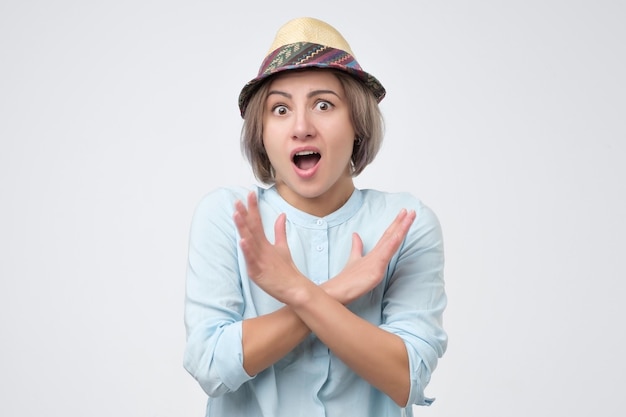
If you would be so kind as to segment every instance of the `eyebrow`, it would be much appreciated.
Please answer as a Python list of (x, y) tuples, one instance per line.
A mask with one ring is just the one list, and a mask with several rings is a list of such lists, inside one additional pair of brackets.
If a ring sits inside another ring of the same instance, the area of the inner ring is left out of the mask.
[[(325, 94), (330, 94), (334, 95), (340, 99), (342, 98), (334, 91), (332, 90), (315, 90), (313, 91), (312, 91), (307, 94), (307, 98), (311, 98), (318, 95)], [(288, 93), (282, 91), (276, 90), (272, 90), (268, 92), (268, 97), (274, 94), (286, 97), (287, 98), (292, 99), (292, 95)]]

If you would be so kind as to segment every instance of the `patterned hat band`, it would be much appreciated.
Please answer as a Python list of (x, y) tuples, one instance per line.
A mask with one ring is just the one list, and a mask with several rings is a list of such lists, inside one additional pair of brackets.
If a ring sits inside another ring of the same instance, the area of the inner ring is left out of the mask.
[[(283, 27), (279, 33), (275, 42), (281, 42), (281, 36), (285, 36), (286, 29), (296, 27), (297, 36), (306, 38), (312, 31), (306, 30), (310, 27), (317, 29), (316, 35), (320, 33), (330, 38), (330, 42), (321, 43), (304, 41), (291, 42), (279, 45), (266, 56), (259, 70), (257, 77), (246, 84), (240, 93), (238, 102), (241, 116), (244, 117), (248, 103), (252, 95), (264, 80), (273, 75), (284, 71), (308, 68), (322, 68), (335, 69), (346, 72), (361, 81), (371, 91), (378, 102), (384, 98), (386, 91), (380, 82), (372, 75), (364, 71), (356, 60), (346, 42), (336, 30), (323, 22), (309, 18), (295, 19)], [(293, 36), (290, 32), (286, 36)], [(333, 43), (334, 47), (327, 44)]]
[(299, 42), (283, 46), (267, 56), (260, 68), (259, 75), (269, 75), (278, 71), (282, 68), (290, 66), (294, 67), (300, 66), (323, 65), (321, 66), (335, 65), (348, 68), (353, 68), (357, 70), (362, 71), (361, 67), (351, 54), (345, 51), (314, 43)]

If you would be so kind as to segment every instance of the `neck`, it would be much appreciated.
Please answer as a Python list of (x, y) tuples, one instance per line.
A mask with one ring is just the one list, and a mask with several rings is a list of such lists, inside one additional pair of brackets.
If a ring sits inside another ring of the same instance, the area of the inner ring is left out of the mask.
[(355, 188), (351, 177), (349, 181), (345, 181), (320, 195), (312, 197), (297, 193), (292, 190), (284, 183), (276, 183), (276, 189), (283, 199), (296, 208), (317, 217), (324, 217), (332, 213), (340, 208), (349, 200)]

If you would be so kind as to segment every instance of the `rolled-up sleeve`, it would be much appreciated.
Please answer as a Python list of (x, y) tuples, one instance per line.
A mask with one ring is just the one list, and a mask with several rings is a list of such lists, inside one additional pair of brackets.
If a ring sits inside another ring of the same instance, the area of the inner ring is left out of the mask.
[(186, 370), (197, 380), (204, 391), (212, 398), (236, 390), (245, 382), (252, 379), (243, 369), (242, 334), (241, 325), (244, 306), (238, 262), (237, 234), (232, 218), (235, 200), (240, 197), (231, 191), (224, 189), (219, 189), (205, 196), (198, 205), (193, 217), (190, 232), (184, 315), (187, 337), (183, 363)]
[(440, 225), (436, 215), (427, 207), (419, 204), (416, 208), (417, 217), (395, 259), (390, 265), (389, 280), (383, 303), (383, 321), (382, 328), (401, 337), (405, 343), (409, 359), (411, 386), (407, 405), (430, 405), (434, 400), (425, 396), (424, 391), (438, 362), (446, 350), (448, 338), (442, 324), (442, 315), (447, 303), (443, 277), (444, 259), (443, 239)]

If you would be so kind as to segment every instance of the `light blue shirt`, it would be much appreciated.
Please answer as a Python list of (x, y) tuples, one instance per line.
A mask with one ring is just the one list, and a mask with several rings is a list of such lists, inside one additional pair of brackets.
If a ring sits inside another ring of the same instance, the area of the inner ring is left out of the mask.
[(407, 348), (411, 376), (409, 400), (406, 408), (400, 408), (387, 396), (354, 373), (312, 334), (278, 362), (255, 376), (248, 375), (243, 368), (242, 337), (242, 320), (270, 313), (280, 308), (282, 304), (264, 292), (247, 277), (244, 257), (238, 245), (238, 235), (232, 218), (236, 199), (245, 201), (249, 190), (242, 188), (220, 188), (206, 195), (198, 205), (191, 226), (185, 307), (187, 341), (183, 365), (209, 396), (206, 417), (316, 417), (358, 417), (413, 416), (411, 404), (429, 405), (433, 400), (425, 397), (424, 390), (447, 344), (447, 336), (442, 327), (442, 314), (446, 305), (443, 275), (444, 255), (440, 225), (434, 213), (417, 199), (407, 193), (386, 193), (370, 190), (355, 190), (345, 206), (325, 217), (319, 218), (292, 207), (272, 188), (257, 188), (259, 207), (267, 239), (274, 241), (273, 225), (279, 213), (286, 213), (288, 243), (295, 264), (302, 273), (314, 282), (320, 284), (335, 276), (344, 268), (350, 252), (352, 232), (360, 233), (366, 254), (373, 247), (402, 208), (415, 209), (417, 216), (404, 242), (392, 259), (382, 282), (370, 292), (347, 306), (351, 311), (375, 325), (402, 338)]

